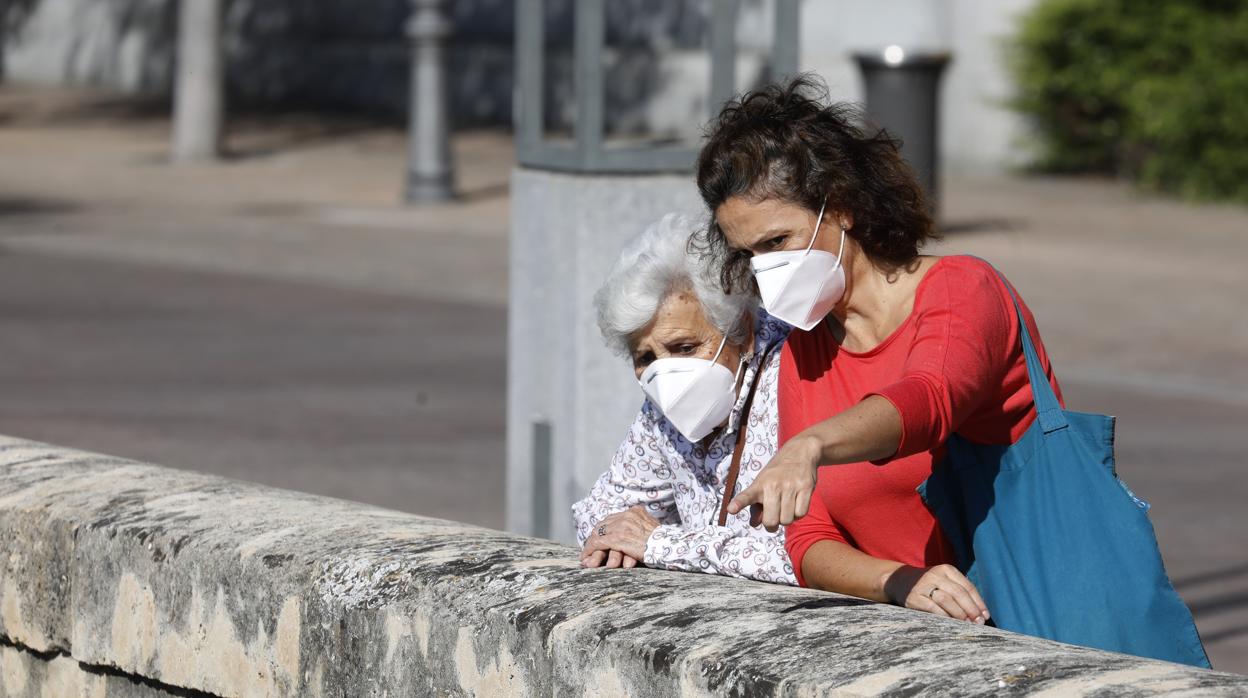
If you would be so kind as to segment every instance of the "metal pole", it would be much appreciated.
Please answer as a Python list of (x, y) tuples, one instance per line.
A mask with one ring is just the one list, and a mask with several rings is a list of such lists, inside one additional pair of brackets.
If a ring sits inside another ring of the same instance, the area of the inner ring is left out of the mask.
[(543, 10), (543, 0), (518, 0), (517, 6), (515, 55), (517, 76), (513, 96), (516, 129), (517, 148), (520, 161), (525, 164), (541, 147), (543, 136), (544, 107), (543, 103), (544, 87), (543, 65), (545, 41), (545, 32)]
[(453, 26), (446, 15), (446, 0), (412, 0), (413, 12), (406, 27), (411, 53), (411, 86), (409, 100), (409, 158), (405, 200), (410, 203), (426, 203), (450, 200), (454, 197), (452, 157), (450, 147), (450, 128), (445, 47)]
[(772, 60), (772, 80), (782, 80), (796, 75), (800, 69), (800, 25), (801, 9), (799, 0), (776, 0), (775, 11), (775, 21)]
[(5, 47), (7, 35), (9, 30), (8, 25), (9, 21), (8, 14), (8, 0), (0, 0), (0, 84), (5, 80)]
[(605, 39), (605, 0), (578, 0), (575, 10), (574, 23), (574, 87), (576, 103), (576, 119), (574, 124), (577, 158), (581, 166), (588, 169), (595, 167), (602, 150), (605, 128), (604, 118), (605, 96), (603, 81), (603, 46)]
[(180, 5), (173, 133), (173, 160), (178, 161), (212, 160), (217, 158), (221, 151), (224, 117), (224, 61), (222, 45), (222, 0), (183, 0)]
[(713, 118), (736, 91), (736, 30), (739, 8), (739, 0), (717, 0), (713, 6), (712, 12), (710, 36), (711, 68), (710, 102), (709, 115)]

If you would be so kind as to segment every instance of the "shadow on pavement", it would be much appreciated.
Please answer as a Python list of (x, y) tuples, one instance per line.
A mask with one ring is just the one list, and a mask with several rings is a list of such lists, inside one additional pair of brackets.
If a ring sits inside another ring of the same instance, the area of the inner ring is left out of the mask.
[(1225, 580), (1243, 576), (1248, 577), (1248, 564), (1240, 564), (1226, 568), (1185, 576), (1171, 581), (1176, 590), (1184, 591), (1189, 588), (1213, 582)]
[(986, 233), (1018, 232), (1027, 228), (1025, 220), (1020, 218), (983, 218), (980, 219), (942, 221), (937, 224), (939, 232), (945, 235), (957, 235)]
[(0, 216), (45, 215), (72, 213), (80, 210), (81, 206), (71, 201), (47, 198), (21, 197), (11, 197), (0, 195)]
[[(1211, 633), (1201, 633), (1201, 639), (1205, 646), (1241, 636), (1248, 635), (1248, 625), (1219, 630)], [(1223, 670), (1219, 666), (1217, 670)]]

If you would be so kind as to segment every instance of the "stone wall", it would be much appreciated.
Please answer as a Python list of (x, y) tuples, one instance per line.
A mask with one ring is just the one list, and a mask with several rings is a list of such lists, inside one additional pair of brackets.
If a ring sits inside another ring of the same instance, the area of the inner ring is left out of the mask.
[(581, 570), (572, 549), (554, 543), (0, 436), (0, 696), (393, 696), (426, 695), (863, 695), (889, 691), (937, 695), (988, 695), (1029, 692), (1059, 695), (1245, 694), (1248, 678), (1071, 647), (831, 594), (705, 576), (642, 569), (630, 571)]

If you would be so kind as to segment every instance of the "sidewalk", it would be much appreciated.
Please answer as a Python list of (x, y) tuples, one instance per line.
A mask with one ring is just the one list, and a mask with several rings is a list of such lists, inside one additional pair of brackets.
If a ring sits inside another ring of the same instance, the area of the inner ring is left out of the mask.
[[(231, 158), (217, 164), (177, 168), (166, 163), (167, 121), (102, 95), (0, 88), (0, 327), (0, 431), (492, 526), (502, 525), (505, 326), (509, 172), (515, 157), (506, 133), (465, 133), (454, 141), (462, 201), (416, 210), (399, 205), (406, 145), (402, 131), (373, 124), (309, 118), (251, 119), (231, 123)], [(1119, 473), (1146, 499), (1175, 584), (1192, 606), (1217, 668), (1248, 673), (1248, 515), (1244, 455), (1248, 450), (1248, 272), (1248, 209), (1191, 205), (1147, 197), (1108, 181), (1002, 178), (990, 180), (951, 179), (945, 183), (943, 224), (950, 233), (934, 252), (979, 254), (1001, 267), (1033, 307), (1071, 408), (1119, 415)]]
[(400, 205), (406, 154), (405, 134), (396, 128), (345, 120), (319, 120), (309, 117), (250, 118), (231, 124), (227, 159), (215, 164), (172, 166), (167, 161), (168, 123), (164, 118), (136, 116), (105, 94), (9, 88), (0, 89), (0, 206), (6, 248), (230, 272), (487, 305), (506, 303), (507, 184), (514, 155), (508, 134), (477, 132), (457, 139), (454, 150), (461, 202), (414, 209)]

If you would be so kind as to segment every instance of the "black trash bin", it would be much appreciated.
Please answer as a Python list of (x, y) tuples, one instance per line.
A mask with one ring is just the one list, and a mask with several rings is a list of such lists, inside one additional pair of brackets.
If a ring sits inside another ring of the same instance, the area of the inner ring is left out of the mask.
[(866, 111), (874, 122), (902, 141), (902, 154), (915, 170), (928, 195), (933, 214), (938, 208), (939, 139), (938, 116), (940, 79), (951, 58), (948, 52), (908, 52), (896, 45), (876, 52), (857, 52), (853, 56), (863, 74)]

